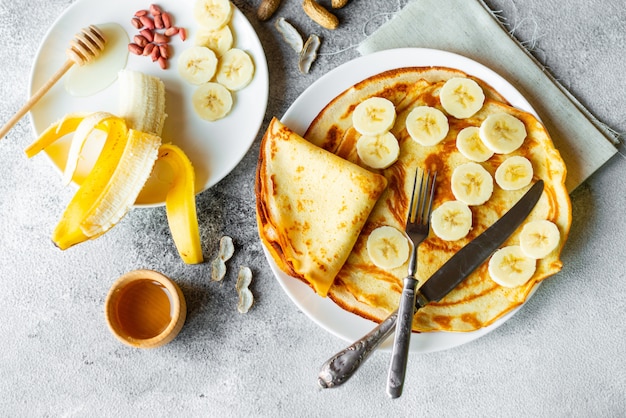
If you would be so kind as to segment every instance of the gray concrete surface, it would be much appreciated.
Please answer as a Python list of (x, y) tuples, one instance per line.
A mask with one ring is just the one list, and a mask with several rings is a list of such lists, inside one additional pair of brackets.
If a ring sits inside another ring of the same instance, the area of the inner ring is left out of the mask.
[[(235, 269), (231, 269), (223, 284), (210, 283), (210, 263), (190, 267), (181, 263), (169, 238), (164, 208), (134, 210), (105, 236), (62, 253), (51, 244), (49, 234), (72, 194), (45, 158), (26, 159), (22, 150), (35, 136), (26, 118), (0, 141), (0, 370), (0, 416), (276, 416), (347, 417), (368, 416), (567, 417), (614, 417), (626, 415), (626, 273), (626, 160), (617, 154), (572, 194), (573, 224), (563, 256), (564, 270), (544, 283), (523, 309), (495, 331), (475, 341), (450, 350), (410, 356), (405, 394), (398, 400), (389, 400), (384, 390), (389, 353), (377, 352), (344, 387), (321, 391), (315, 381), (321, 363), (347, 344), (318, 327), (288, 299), (271, 273), (257, 237), (254, 208), (254, 172), (261, 132), (241, 163), (223, 181), (197, 197), (205, 258), (216, 255), (219, 237), (228, 233), (238, 245), (230, 266), (247, 265), (253, 269), (255, 305), (247, 315), (236, 313)], [(621, 0), (591, 1), (489, 0), (486, 4), (505, 18), (517, 39), (526, 44), (541, 63), (602, 122), (618, 133), (626, 132), (626, 88), (623, 75), (626, 64), (626, 8)], [(305, 33), (319, 32), (324, 38), (321, 54), (308, 75), (299, 75), (288, 50), (270, 23), (259, 23), (253, 15), (259, 0), (236, 2), (253, 24), (266, 52), (270, 71), (270, 96), (263, 130), (272, 116), (281, 116), (306, 87), (329, 70), (359, 55), (355, 47), (407, 2), (353, 0), (338, 13), (343, 24), (334, 32), (319, 29), (302, 13), (299, 0), (284, 0), (279, 12)], [(111, 336), (104, 321), (103, 306), (108, 289), (117, 276), (137, 268), (154, 268), (174, 278), (181, 286), (188, 303), (188, 319), (179, 337), (163, 348), (145, 351), (125, 347)], [(51, 24), (74, 0), (38, 2), (0, 0), (0, 122), (8, 119), (26, 99), (30, 71), (38, 45)]]

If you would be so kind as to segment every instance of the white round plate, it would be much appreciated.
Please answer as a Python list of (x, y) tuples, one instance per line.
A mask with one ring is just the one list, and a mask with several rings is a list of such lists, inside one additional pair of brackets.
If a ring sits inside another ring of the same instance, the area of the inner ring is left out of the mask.
[[(483, 80), (492, 86), (514, 106), (536, 115), (535, 111), (523, 96), (503, 78), (488, 68), (466, 57), (443, 51), (429, 49), (405, 48), (383, 51), (361, 57), (340, 66), (324, 75), (304, 91), (286, 112), (281, 121), (302, 136), (312, 121), (327, 104), (338, 95), (355, 84), (369, 77), (388, 70), (414, 66), (420, 67), (440, 66), (458, 69)], [(265, 249), (266, 257), (275, 276), (284, 290), (298, 308), (320, 326), (335, 335), (349, 342), (356, 341), (374, 328), (377, 324), (342, 309), (330, 299), (320, 297), (301, 281), (285, 274), (279, 269)], [(517, 308), (501, 318), (492, 325), (473, 332), (461, 333), (442, 332), (414, 333), (411, 339), (410, 352), (425, 353), (449, 349), (474, 340), (488, 333), (508, 320), (520, 308)], [(380, 349), (389, 351), (393, 340), (392, 336), (380, 345)]]
[[(215, 122), (204, 121), (197, 116), (192, 108), (191, 99), (195, 87), (182, 80), (176, 68), (176, 61), (183, 50), (194, 45), (194, 38), (198, 25), (193, 18), (192, 3), (170, 0), (159, 2), (160, 7), (174, 16), (174, 25), (187, 29), (187, 38), (184, 43), (178, 36), (171, 37), (170, 46), (173, 55), (169, 60), (169, 69), (163, 70), (148, 57), (129, 54), (126, 68), (157, 76), (164, 81), (166, 89), (166, 109), (167, 117), (162, 136), (164, 142), (170, 142), (180, 146), (190, 159), (195, 169), (197, 191), (201, 192), (214, 185), (227, 175), (244, 157), (256, 137), (266, 111), (269, 89), (269, 80), (266, 58), (261, 44), (254, 29), (244, 15), (235, 7), (231, 24), (235, 40), (235, 47), (245, 50), (252, 56), (255, 66), (255, 75), (250, 84), (243, 89), (234, 93), (234, 106), (230, 114), (223, 119)], [(66, 61), (65, 52), (71, 39), (83, 28), (93, 24), (117, 23), (123, 27), (131, 39), (139, 31), (131, 25), (131, 19), (136, 11), (149, 8), (150, 2), (133, 0), (78, 0), (65, 11), (50, 28), (39, 48), (31, 74), (31, 95)], [(62, 79), (52, 88), (30, 112), (31, 122), (38, 137), (49, 125), (71, 112), (84, 112), (105, 111), (116, 114), (120, 95), (117, 80), (105, 89), (89, 97), (77, 97), (69, 95)], [(137, 201), (136, 206), (163, 205), (167, 186), (157, 180), (151, 179)], [(68, 134), (46, 152), (59, 171), (64, 168), (71, 138)], [(84, 151), (88, 160), (89, 148), (88, 142)], [(77, 172), (77, 178), (84, 177), (85, 173)]]

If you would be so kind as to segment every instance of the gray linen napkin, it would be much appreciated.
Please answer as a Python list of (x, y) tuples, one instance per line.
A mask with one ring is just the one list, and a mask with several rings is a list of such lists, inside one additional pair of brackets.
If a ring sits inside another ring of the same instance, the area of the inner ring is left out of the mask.
[(363, 55), (382, 50), (405, 47), (418, 47), (444, 50), (466, 56), (494, 70), (520, 91), (535, 109), (547, 128), (568, 169), (566, 185), (570, 193), (618, 151), (611, 141), (611, 134), (564, 88), (552, 77), (538, 61), (509, 34), (482, 0), (413, 0), (386, 23), (359, 45), (358, 51)]

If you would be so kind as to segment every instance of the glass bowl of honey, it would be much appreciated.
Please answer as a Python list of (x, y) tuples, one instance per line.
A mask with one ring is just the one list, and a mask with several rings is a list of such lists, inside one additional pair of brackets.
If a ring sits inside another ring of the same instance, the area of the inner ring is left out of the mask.
[(158, 272), (151, 270), (143, 269), (129, 272), (118, 278), (109, 291), (105, 303), (105, 314), (107, 323), (111, 332), (122, 342), (130, 346), (140, 348), (153, 348), (165, 345), (174, 339), (182, 328), (186, 318), (186, 303), (183, 295), (178, 285), (168, 277)]

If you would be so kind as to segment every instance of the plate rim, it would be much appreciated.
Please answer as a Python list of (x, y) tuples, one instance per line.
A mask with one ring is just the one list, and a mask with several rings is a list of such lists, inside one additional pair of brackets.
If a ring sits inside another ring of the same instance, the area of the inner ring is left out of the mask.
[[(260, 104), (258, 112), (247, 120), (252, 126), (253, 135), (241, 144), (241, 150), (237, 157), (230, 158), (230, 163), (224, 165), (217, 176), (209, 173), (206, 182), (199, 187), (197, 186), (196, 196), (216, 185), (226, 177), (240, 164), (252, 147), (262, 127), (269, 102), (269, 69), (265, 52), (263, 45), (254, 27), (242, 10), (232, 3), (234, 10), (233, 17), (240, 25), (244, 25), (247, 33), (245, 42), (254, 45), (255, 53), (253, 57), (255, 65), (255, 77), (263, 78), (258, 82), (262, 89), (254, 92), (255, 101)], [(40, 85), (35, 86), (35, 82), (44, 65), (40, 62), (45, 58), (44, 49), (54, 32), (60, 29), (60, 24), (79, 8), (88, 6), (93, 3), (97, 3), (96, 0), (78, 0), (63, 9), (46, 30), (38, 45), (29, 71), (28, 86), (28, 94), (30, 98)], [(39, 131), (37, 130), (36, 112), (30, 111), (27, 116), (33, 135), (37, 138), (45, 128)], [(129, 32), (129, 24), (121, 18), (106, 20), (98, 23), (116, 23), (122, 26), (131, 40), (134, 32)], [(135, 203), (132, 208), (146, 208), (161, 207), (165, 205), (165, 201), (157, 202)], [(140, 7), (136, 10), (147, 8), (147, 3), (141, 3), (137, 0), (126, 1), (118, 0), (128, 7)], [(55, 171), (62, 175), (62, 169), (44, 149), (43, 154)], [(187, 28), (187, 46), (178, 46), (181, 50), (194, 44), (189, 32), (195, 32), (197, 27)], [(181, 6), (173, 1), (161, 7), (174, 10)], [(76, 32), (92, 23), (86, 19), (84, 24), (74, 28)], [(117, 82), (117, 77), (104, 91), (116, 86)], [(170, 66), (171, 71), (176, 71), (174, 66), (176, 57), (174, 56)], [(124, 69), (132, 69), (127, 61)], [(63, 78), (56, 83), (58, 85), (63, 83)], [(74, 97), (67, 93), (68, 100)], [(58, 55), (64, 55), (64, 51), (59, 51)], [(72, 186), (77, 188), (76, 182), (72, 182)], [(237, 47), (238, 41), (232, 47)], [(96, 21), (103, 20), (97, 17)], [(130, 23), (130, 13), (128, 19)], [(166, 82), (166, 92), (168, 86)]]
[[(302, 136), (313, 119), (334, 98), (358, 82), (385, 71), (408, 67), (445, 67), (454, 68), (481, 79), (498, 91), (513, 106), (538, 116), (535, 110), (525, 97), (506, 79), (490, 68), (468, 57), (452, 52), (428, 48), (405, 47), (385, 50), (358, 57), (339, 66), (323, 75), (304, 90), (281, 117), (281, 122)], [(262, 245), (264, 254), (276, 279), (289, 298), (306, 316), (323, 329), (341, 339), (351, 343), (371, 331), (378, 324), (374, 322), (342, 309), (329, 298), (321, 298), (310, 289), (305, 283), (282, 272), (276, 265), (263, 242)], [(493, 331), (505, 323), (527, 303), (539, 287), (540, 281), (532, 289), (524, 303), (511, 310), (491, 324), (478, 330), (467, 332), (454, 332), (438, 331), (419, 333), (413, 333), (409, 351), (423, 354), (451, 349), (471, 342)], [(326, 319), (324, 310), (329, 310), (331, 315), (349, 316), (354, 322), (350, 328), (350, 332), (340, 330), (334, 325), (338, 318)], [(379, 346), (378, 350), (390, 352), (393, 339), (392, 334)], [(309, 97), (314, 94), (322, 96), (314, 100), (315, 105), (311, 105)], [(307, 121), (298, 120), (305, 113)], [(303, 106), (307, 111), (301, 112)]]

